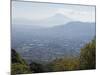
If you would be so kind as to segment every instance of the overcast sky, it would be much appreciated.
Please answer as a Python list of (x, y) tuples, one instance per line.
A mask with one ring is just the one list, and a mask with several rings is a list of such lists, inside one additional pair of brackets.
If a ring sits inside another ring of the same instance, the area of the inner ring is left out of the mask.
[(89, 22), (95, 22), (95, 7), (93, 6), (88, 6), (76, 5), (60, 4), (43, 3), (31, 2), (24, 2), (12, 1), (12, 21), (17, 20), (22, 20), (35, 21), (39, 21), (44, 19), (48, 19), (48, 18), (53, 16), (57, 14), (61, 14), (65, 16), (66, 17), (70, 18), (72, 21), (76, 21)]

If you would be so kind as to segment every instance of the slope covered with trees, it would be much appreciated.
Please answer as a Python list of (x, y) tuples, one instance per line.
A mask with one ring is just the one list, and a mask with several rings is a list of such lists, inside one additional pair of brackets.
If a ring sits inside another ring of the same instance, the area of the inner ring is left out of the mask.
[(25, 63), (27, 62), (23, 59), (21, 57), (13, 48), (11, 51), (11, 58), (12, 56), (11, 62), (12, 60), (11, 69), (11, 74), (13, 75), (18, 74), (33, 73), (37, 73), (48, 72), (63, 71), (68, 71), (79, 70), (94, 69), (96, 68), (96, 41), (95, 39), (85, 45), (84, 47), (80, 49), (80, 56), (74, 57), (70, 57), (58, 58), (54, 60), (53, 61), (46, 64), (41, 63), (40, 65), (40, 61), (38, 64), (36, 61), (34, 61), (29, 64), (30, 63)]
[(82, 70), (87, 69), (95, 69), (96, 67), (96, 40), (95, 39), (93, 40), (89, 43), (84, 46), (81, 50), (80, 57), (80, 69), (84, 69)]
[(23, 59), (21, 57), (14, 49), (11, 49), (11, 73), (12, 75), (21, 74), (34, 73), (44, 72), (43, 71), (43, 66), (41, 64), (34, 62), (29, 63), (31, 64), (28, 63)]
[(67, 71), (78, 70), (79, 68), (79, 59), (74, 57), (73, 58), (69, 58), (65, 57), (66, 58), (57, 59), (52, 62), (48, 65), (50, 70), (53, 71)]
[(51, 71), (65, 71), (80, 70), (95, 69), (96, 67), (96, 40), (95, 39), (85, 45), (82, 49), (81, 47), (80, 54), (80, 56), (78, 57), (68, 58), (66, 57), (58, 59), (55, 60), (50, 63), (48, 64), (50, 65), (48, 65)]
[(25, 60), (21, 58), (19, 54), (13, 49), (11, 51), (11, 73), (12, 75), (24, 73), (30, 73), (30, 70), (28, 65), (25, 61)]

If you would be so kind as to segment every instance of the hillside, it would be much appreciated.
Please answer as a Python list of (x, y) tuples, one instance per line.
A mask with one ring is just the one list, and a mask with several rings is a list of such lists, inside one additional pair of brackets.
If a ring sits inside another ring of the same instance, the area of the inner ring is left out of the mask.
[(50, 72), (65, 71), (81, 70), (91, 69), (95, 69), (96, 67), (96, 54), (95, 56), (96, 50), (96, 41), (95, 39), (85, 45), (83, 46), (85, 47), (81, 48), (81, 51), (80, 56), (76, 57), (69, 57), (57, 58), (52, 61), (47, 63), (48, 64), (42, 63), (40, 65), (40, 62), (37, 63), (37, 61), (32, 61), (30, 64), (25, 62), (26, 61), (22, 59), (17, 52), (13, 49), (12, 50), (12, 58), (11, 56), (12, 60), (11, 69), (11, 73), (12, 75), (19, 74), (35, 73)]

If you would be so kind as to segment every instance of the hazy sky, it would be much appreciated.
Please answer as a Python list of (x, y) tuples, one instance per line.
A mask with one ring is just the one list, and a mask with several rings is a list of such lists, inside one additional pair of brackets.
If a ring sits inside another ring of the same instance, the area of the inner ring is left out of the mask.
[[(12, 4), (12, 20), (13, 24), (15, 22), (19, 22), (16, 20), (20, 20), (21, 23), (22, 20), (29, 21), (38, 21), (38, 22), (42, 20), (46, 20), (46, 19), (50, 18), (55, 15), (58, 14), (64, 15), (66, 17), (71, 19), (69, 20), (75, 21), (90, 22), (95, 22), (95, 7), (93, 6), (88, 6), (76, 5), (60, 4), (54, 4), (44, 3), (28, 2), (23, 2), (13, 1)], [(63, 22), (62, 20), (61, 22)]]

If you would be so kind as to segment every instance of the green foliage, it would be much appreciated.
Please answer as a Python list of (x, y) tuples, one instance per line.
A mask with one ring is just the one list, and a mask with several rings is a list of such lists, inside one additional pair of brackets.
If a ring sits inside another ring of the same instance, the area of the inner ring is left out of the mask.
[(80, 69), (95, 69), (96, 67), (96, 40), (95, 39), (93, 40), (89, 43), (84, 46), (81, 50), (80, 57)]
[(11, 57), (12, 55), (11, 60), (12, 61), (11, 68), (11, 74), (14, 75), (19, 74), (30, 73), (30, 71), (29, 67), (26, 63), (24, 59), (21, 58), (17, 52), (13, 49), (11, 51)]
[(38, 63), (32, 62), (30, 65), (30, 70), (34, 73), (38, 73), (43, 72), (43, 65)]
[(53, 61), (53, 62), (49, 64), (49, 68), (53, 71), (65, 71), (78, 70), (79, 68), (79, 59), (77, 58), (60, 58), (62, 59), (57, 59)]
[(80, 70), (91, 69), (95, 69), (96, 67), (96, 40), (95, 39), (93, 40), (89, 43), (84, 46), (81, 50), (80, 55), (80, 57), (71, 57), (73, 58), (69, 57), (70, 58), (67, 57), (59, 59), (55, 59), (55, 60), (48, 64), (49, 70), (50, 71), (65, 71)]
[(80, 70), (81, 68), (81, 70), (88, 69), (95, 69), (96, 67), (96, 41), (95, 39), (93, 40), (89, 43), (87, 44), (82, 48), (80, 53), (80, 57), (68, 57), (60, 58), (56, 59), (51, 62), (47, 64), (43, 63), (45, 64), (41, 64), (34, 62), (32, 62), (32, 63), (28, 65), (25, 61), (26, 60), (22, 59), (20, 55), (13, 49), (11, 51), (11, 57), (12, 55), (11, 60), (12, 61), (11, 68), (11, 73), (12, 75), (19, 74), (34, 73), (48, 72), (63, 71), (64, 71)]
[(29, 67), (26, 65), (18, 63), (15, 63), (11, 65), (11, 74), (13, 75), (20, 74), (31, 73)]
[(21, 58), (21, 57), (13, 48), (11, 51), (11, 59), (12, 63), (15, 63), (26, 64), (25, 60)]
[(22, 59), (20, 55), (13, 49), (11, 51), (11, 57), (12, 55), (11, 60), (12, 61), (11, 68), (11, 74), (14, 75), (19, 74), (32, 73), (36, 73), (43, 72), (43, 68), (44, 69), (42, 65), (38, 63), (33, 62), (29, 65), (26, 63), (24, 59)]

